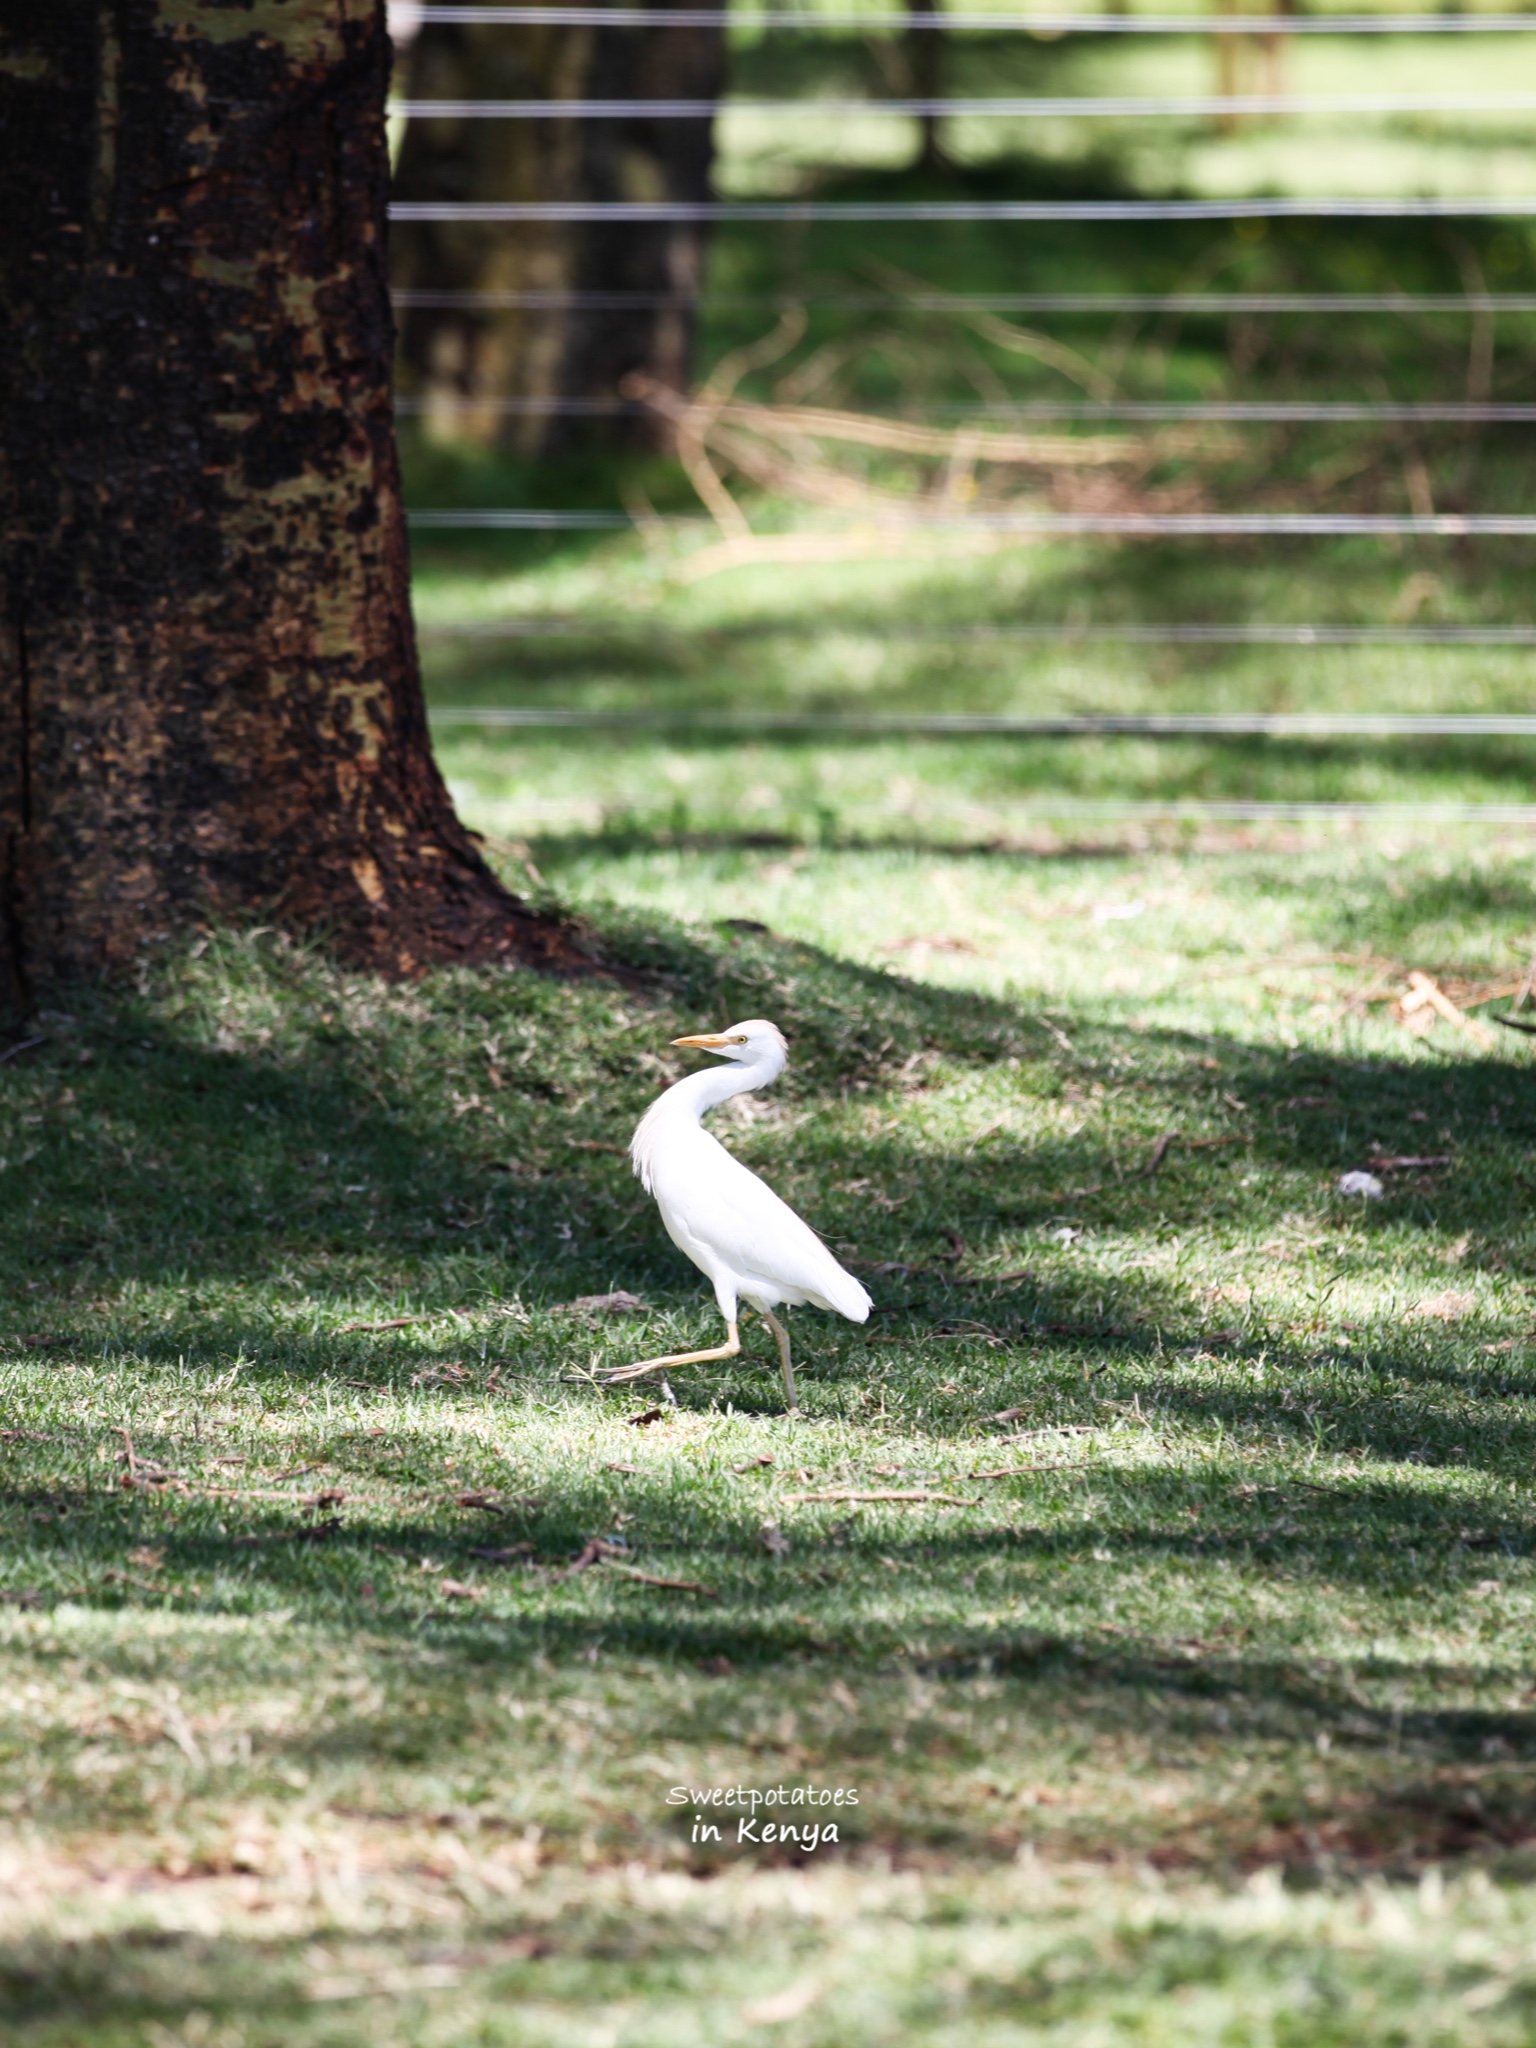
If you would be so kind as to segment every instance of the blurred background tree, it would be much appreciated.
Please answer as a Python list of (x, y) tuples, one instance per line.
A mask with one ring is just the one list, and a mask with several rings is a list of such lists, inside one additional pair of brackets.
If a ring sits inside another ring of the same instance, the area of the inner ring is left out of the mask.
[[(403, 222), (394, 231), (394, 272), (402, 303), (401, 390), (423, 403), (430, 437), (504, 444), (524, 455), (554, 454), (574, 447), (667, 448), (672, 429), (661, 416), (617, 403), (622, 378), (637, 371), (681, 391), (690, 381), (707, 227), (676, 221), (652, 224), (556, 223), (518, 228), (458, 222)], [(707, 120), (657, 118), (640, 112), (622, 119), (484, 120), (448, 113), (409, 120), (395, 187), (402, 200), (704, 200), (710, 198), (714, 124)], [(724, 88), (726, 57), (721, 27), (701, 25), (647, 29), (428, 23), (415, 36), (402, 67), (409, 101), (718, 99)]]

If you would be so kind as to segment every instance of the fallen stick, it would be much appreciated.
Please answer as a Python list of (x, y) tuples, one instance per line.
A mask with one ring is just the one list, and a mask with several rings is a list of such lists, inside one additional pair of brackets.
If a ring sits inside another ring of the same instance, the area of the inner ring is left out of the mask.
[(670, 1590), (683, 1590), (698, 1593), (711, 1598), (720, 1598), (718, 1591), (696, 1582), (652, 1575), (618, 1561), (619, 1555), (614, 1546), (597, 1537), (586, 1542), (578, 1557), (557, 1576), (572, 1576), (602, 1562), (634, 1581)]
[(262, 1534), (245, 1534), (234, 1537), (232, 1541), (235, 1545), (246, 1547), (291, 1541), (298, 1542), (316, 1541), (340, 1532), (343, 1526), (340, 1518), (333, 1516), (322, 1522), (294, 1529)]
[(1156, 1174), (1171, 1146), (1182, 1135), (1176, 1130), (1169, 1130), (1164, 1132), (1157, 1138), (1145, 1163), (1141, 1169), (1141, 1177), (1149, 1179)]
[(887, 1490), (865, 1491), (842, 1488), (826, 1490), (788, 1493), (781, 1497), (784, 1503), (827, 1502), (873, 1503), (888, 1502), (923, 1502), (954, 1505), (980, 1505), (979, 1497), (963, 1497), (918, 1490)]
[(579, 1554), (569, 1565), (559, 1572), (557, 1576), (573, 1576), (580, 1573), (612, 1553), (612, 1547), (600, 1539), (594, 1538), (588, 1540)]
[(610, 1557), (605, 1557), (603, 1561), (623, 1576), (635, 1582), (663, 1589), (686, 1591), (717, 1599), (721, 1597), (718, 1591), (699, 1582), (654, 1575), (617, 1563)]
[(1465, 1033), (1486, 1050), (1491, 1050), (1496, 1040), (1480, 1021), (1467, 1015), (1443, 991), (1433, 977), (1416, 968), (1408, 974), (1409, 992), (1399, 1002), (1399, 1009), (1405, 1017), (1425, 1007), (1432, 1008), (1440, 1017)]
[(972, 1471), (968, 1476), (974, 1480), (990, 1480), (1030, 1473), (1082, 1469), (1079, 1461), (1062, 1461), (1051, 1463), (1031, 1463), (1008, 1468)]

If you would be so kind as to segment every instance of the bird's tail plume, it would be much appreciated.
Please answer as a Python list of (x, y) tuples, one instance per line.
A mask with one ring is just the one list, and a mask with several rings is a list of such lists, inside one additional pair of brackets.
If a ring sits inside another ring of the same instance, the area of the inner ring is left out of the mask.
[(834, 1262), (830, 1262), (831, 1269), (823, 1282), (823, 1299), (820, 1305), (858, 1323), (866, 1321), (873, 1305), (871, 1297), (860, 1281)]

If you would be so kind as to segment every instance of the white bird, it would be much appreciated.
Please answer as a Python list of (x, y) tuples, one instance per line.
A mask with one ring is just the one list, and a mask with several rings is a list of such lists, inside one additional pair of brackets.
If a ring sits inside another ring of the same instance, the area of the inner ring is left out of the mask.
[(630, 1147), (634, 1170), (646, 1192), (654, 1194), (668, 1236), (710, 1279), (729, 1337), (719, 1348), (648, 1359), (607, 1376), (609, 1385), (632, 1380), (664, 1368), (733, 1357), (739, 1353), (738, 1304), (743, 1301), (758, 1311), (775, 1333), (790, 1411), (797, 1407), (788, 1332), (772, 1311), (777, 1305), (809, 1303), (862, 1324), (871, 1310), (871, 1297), (800, 1217), (701, 1126), (702, 1115), (733, 1097), (771, 1084), (787, 1066), (787, 1042), (773, 1023), (753, 1018), (721, 1032), (681, 1037), (671, 1044), (708, 1050), (730, 1064), (694, 1073), (663, 1092), (638, 1125)]

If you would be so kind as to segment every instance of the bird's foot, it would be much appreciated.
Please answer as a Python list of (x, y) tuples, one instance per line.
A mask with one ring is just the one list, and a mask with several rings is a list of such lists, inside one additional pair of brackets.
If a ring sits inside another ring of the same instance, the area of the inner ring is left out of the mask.
[(716, 1361), (737, 1356), (741, 1348), (737, 1323), (729, 1324), (729, 1340), (721, 1347), (679, 1354), (671, 1354), (642, 1361), (604, 1375), (603, 1384), (610, 1385), (624, 1384), (669, 1367)]

